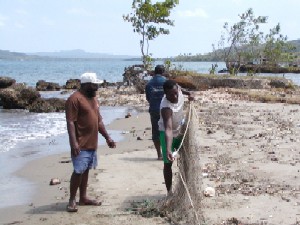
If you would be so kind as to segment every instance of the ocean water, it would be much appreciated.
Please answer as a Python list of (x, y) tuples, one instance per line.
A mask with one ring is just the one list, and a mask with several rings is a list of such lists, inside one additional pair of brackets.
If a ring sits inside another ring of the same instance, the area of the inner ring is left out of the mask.
[[(124, 72), (125, 67), (137, 64), (141, 64), (141, 61), (126, 60), (118, 59), (77, 59), (64, 59), (58, 60), (43, 60), (21, 61), (0, 61), (0, 76), (7, 76), (15, 79), (19, 83), (25, 83), (29, 86), (35, 86), (37, 81), (42, 80), (58, 83), (63, 86), (68, 79), (72, 79), (79, 78), (80, 75), (85, 72), (95, 72), (100, 79), (104, 79), (110, 82), (122, 81), (122, 75)], [(200, 72), (207, 73), (212, 63), (210, 62), (177, 62), (173, 64), (178, 68), (188, 69)], [(220, 63), (219, 68), (223, 68), (225, 63)], [(162, 64), (162, 61), (158, 61), (154, 64)]]
[[(0, 208), (10, 206), (26, 203), (33, 189), (32, 184), (27, 181), (13, 175), (14, 171), (21, 168), (25, 163), (38, 157), (70, 151), (69, 150), (58, 146), (64, 146), (68, 140), (64, 113), (33, 113), (23, 110), (5, 110), (0, 108), (0, 170), (2, 171), (0, 175), (0, 192), (5, 193), (10, 193), (14, 189), (14, 197), (8, 194), (0, 196)], [(99, 78), (112, 82), (122, 81), (124, 68), (134, 64), (141, 64), (141, 61), (129, 61), (117, 59), (93, 60), (84, 60), (74, 59), (66, 60), (63, 59), (59, 60), (12, 61), (0, 61), (0, 76), (7, 76), (15, 79), (17, 83), (25, 83), (29, 86), (34, 87), (39, 80), (43, 80), (64, 85), (68, 79), (72, 79), (79, 78), (82, 73), (87, 72), (96, 72)], [(101, 112), (103, 116), (105, 125), (110, 123), (117, 118), (123, 118), (128, 112), (135, 113), (134, 110), (124, 107), (101, 107)], [(212, 62), (175, 62), (175, 67), (202, 73), (207, 73), (211, 67)], [(285, 77), (292, 80), (298, 85), (300, 85), (300, 76), (296, 74), (285, 74)], [(122, 139), (122, 131), (109, 131), (115, 140), (118, 141)], [(41, 93), (45, 97), (55, 97), (59, 96), (65, 98), (69, 97), (58, 94), (59, 92)], [(218, 70), (225, 67), (225, 63), (218, 63)], [(271, 74), (271, 76), (283, 76), (283, 74)], [(163, 62), (157, 61), (156, 64), (162, 64)], [(39, 147), (37, 149), (37, 142)], [(26, 197), (24, 194), (26, 190)]]

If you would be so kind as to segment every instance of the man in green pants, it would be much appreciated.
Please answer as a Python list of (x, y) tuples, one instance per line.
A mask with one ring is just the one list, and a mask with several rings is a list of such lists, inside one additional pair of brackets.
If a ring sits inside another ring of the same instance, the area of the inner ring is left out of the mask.
[(164, 83), (163, 87), (165, 95), (162, 100), (160, 106), (160, 119), (158, 123), (160, 132), (160, 143), (162, 148), (162, 152), (164, 163), (163, 173), (168, 194), (172, 193), (172, 163), (175, 159), (173, 155), (174, 149), (178, 148), (181, 142), (182, 137), (180, 134), (180, 129), (184, 122), (184, 114), (183, 110), (184, 102), (184, 98), (183, 94), (188, 95), (190, 101), (194, 99), (194, 97), (192, 93), (181, 89), (179, 85), (174, 81), (168, 80)]

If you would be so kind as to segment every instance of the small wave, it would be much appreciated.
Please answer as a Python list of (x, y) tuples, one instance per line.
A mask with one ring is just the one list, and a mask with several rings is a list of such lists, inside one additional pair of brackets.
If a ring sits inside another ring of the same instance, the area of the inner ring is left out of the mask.
[[(13, 110), (0, 110), (0, 152), (6, 152), (10, 150), (20, 143), (32, 140), (39, 140), (60, 135), (67, 132), (65, 116), (65, 113), (31, 113), (27, 111)], [(106, 125), (110, 123), (117, 118), (120, 118), (127, 114), (128, 108), (124, 107), (101, 107), (101, 113), (103, 117), (104, 121)], [(132, 114), (137, 112), (131, 110)]]
[(66, 132), (65, 113), (46, 113), (40, 114), (25, 112), (17, 112), (19, 113), (12, 112), (0, 112), (0, 133), (2, 134), (0, 138), (0, 152), (4, 152), (8, 151), (19, 143), (24, 142), (30, 140), (40, 139), (44, 139), (48, 137), (55, 136)]

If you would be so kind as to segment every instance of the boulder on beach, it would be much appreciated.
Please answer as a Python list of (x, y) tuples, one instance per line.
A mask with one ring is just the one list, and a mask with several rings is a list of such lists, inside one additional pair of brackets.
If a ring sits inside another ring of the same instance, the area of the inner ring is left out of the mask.
[(63, 86), (64, 89), (79, 89), (80, 87), (80, 79), (69, 79), (68, 81), (67, 79), (66, 85)]
[(37, 99), (41, 97), (40, 96), (39, 92), (34, 89), (23, 84), (15, 84), (7, 88), (0, 90), (0, 96), (3, 108), (6, 109), (25, 109)]
[(16, 83), (16, 80), (9, 77), (0, 77), (0, 89), (5, 88), (7, 88), (11, 86)]
[(43, 98), (39, 98), (26, 108), (31, 112), (41, 113), (58, 112), (63, 112), (65, 109), (65, 102), (66, 100), (58, 98), (49, 98), (47, 99)]
[(43, 80), (39, 80), (36, 84), (36, 90), (39, 91), (57, 91), (61, 89), (61, 87), (58, 83), (48, 82), (47, 82)]
[(42, 98), (39, 92), (35, 88), (29, 87), (23, 84), (16, 83), (8, 88), (0, 89), (0, 96), (2, 107), (5, 109), (26, 109), (32, 112), (36, 112), (40, 113), (45, 112), (59, 112), (64, 111), (65, 105), (65, 100), (58, 98), (52, 98), (46, 99)]
[[(80, 79), (70, 79), (66, 81), (66, 85), (63, 86), (64, 89), (78, 89), (76, 90), (80, 89), (81, 83), (80, 84)], [(101, 88), (104, 88), (114, 86), (119, 86), (122, 84), (119, 84), (120, 82), (115, 82), (117, 83), (112, 82), (108, 82), (105, 80), (104, 79), (103, 83), (99, 84), (100, 89)], [(120, 83), (124, 84), (123, 83), (123, 82)]]

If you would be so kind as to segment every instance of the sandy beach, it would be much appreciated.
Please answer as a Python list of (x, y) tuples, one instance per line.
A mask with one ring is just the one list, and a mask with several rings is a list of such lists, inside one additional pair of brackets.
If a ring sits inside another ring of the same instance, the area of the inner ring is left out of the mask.
[[(207, 187), (214, 187), (215, 195), (211, 197), (204, 197), (202, 204), (203, 224), (217, 225), (226, 224), (237, 224), (300, 225), (300, 154), (299, 145), (300, 123), (299, 104), (290, 105), (281, 103), (257, 103), (239, 99), (227, 93), (225, 89), (219, 90), (215, 89), (196, 93), (195, 107), (199, 118), (199, 129), (197, 135), (200, 145), (201, 160), (203, 179), (202, 191)], [(49, 156), (33, 161), (17, 172), (17, 175), (33, 182), (38, 188), (33, 198), (25, 205), (0, 209), (0, 224), (80, 224), (134, 224), (172, 224), (167, 217), (143, 217), (134, 213), (133, 204), (150, 203), (155, 204), (165, 198), (166, 194), (162, 172), (163, 162), (156, 160), (156, 153), (151, 140), (151, 127), (148, 112), (142, 112), (129, 118), (118, 119), (108, 126), (108, 130), (122, 130), (124, 135), (124, 141), (117, 143), (117, 149), (110, 149), (105, 146), (99, 146), (99, 167), (95, 170), (91, 170), (88, 191), (91, 197), (99, 199), (103, 202), (102, 206), (95, 207), (87, 206), (79, 206), (79, 212), (70, 214), (65, 211), (69, 195), (69, 181), (72, 170), (69, 153)], [(51, 177), (60, 179), (61, 183), (57, 185), (49, 185)], [(145, 110), (146, 105), (141, 95), (135, 96), (131, 95), (131, 99), (140, 99)], [(67, 139), (65, 147), (69, 149)]]

